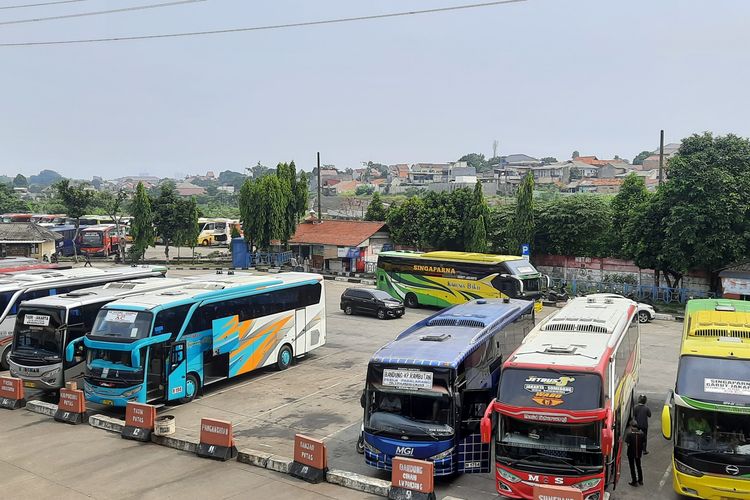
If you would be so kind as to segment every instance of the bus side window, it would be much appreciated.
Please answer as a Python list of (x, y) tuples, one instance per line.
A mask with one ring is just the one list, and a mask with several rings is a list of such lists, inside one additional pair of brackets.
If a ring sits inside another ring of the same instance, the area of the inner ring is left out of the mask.
[(163, 310), (158, 313), (154, 322), (154, 334), (157, 335), (165, 333), (171, 333), (171, 339), (174, 339), (179, 333), (184, 322), (186, 316), (190, 308), (190, 304), (187, 304)]

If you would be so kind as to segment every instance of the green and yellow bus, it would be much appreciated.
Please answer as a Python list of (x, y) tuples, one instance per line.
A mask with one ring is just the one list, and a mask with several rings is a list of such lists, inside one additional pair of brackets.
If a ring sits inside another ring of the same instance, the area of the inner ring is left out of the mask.
[(499, 255), (450, 251), (418, 252), (388, 251), (379, 253), (376, 273), (377, 287), (404, 302), (407, 307), (417, 307), (421, 305), (445, 307), (479, 298), (516, 298), (536, 301), (540, 309), (543, 290), (549, 286), (549, 277), (541, 274), (525, 259), (519, 256)]
[(678, 372), (674, 391), (670, 391), (662, 412), (662, 435), (673, 442), (673, 486), (675, 491), (683, 496), (707, 499), (750, 499), (750, 302), (722, 299), (689, 300), (686, 309)]

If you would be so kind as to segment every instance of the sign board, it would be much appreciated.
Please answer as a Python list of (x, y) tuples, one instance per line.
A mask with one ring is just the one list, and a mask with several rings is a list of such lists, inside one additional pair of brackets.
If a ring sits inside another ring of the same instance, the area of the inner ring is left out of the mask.
[(433, 373), (425, 371), (409, 370), (385, 369), (383, 373), (383, 386), (395, 387), (407, 389), (432, 389), (433, 385)]
[(231, 422), (220, 420), (201, 418), (200, 437), (200, 442), (210, 445), (226, 447), (231, 447), (233, 444), (233, 431)]
[(49, 326), (50, 320), (50, 316), (46, 315), (26, 314), (24, 317), (24, 325), (35, 326), (42, 326), (44, 327)]
[(531, 260), (530, 259), (530, 245), (527, 243), (525, 243), (521, 245), (521, 256), (527, 261)]
[(25, 400), (23, 384), (21, 379), (12, 377), (0, 377), (0, 407), (10, 409), (17, 409), (25, 406)]
[(704, 378), (704, 392), (709, 393), (716, 393), (736, 395), (746, 396), (750, 396), (750, 381), (710, 378)]
[(750, 280), (746, 279), (736, 278), (721, 278), (723, 292), (726, 294), (750, 295)]
[(434, 489), (434, 464), (431, 462), (395, 456), (392, 462), (392, 485), (393, 487), (421, 493), (432, 493)]
[(105, 321), (110, 322), (114, 322), (131, 324), (135, 322), (137, 318), (137, 312), (128, 311), (108, 310), (105, 317)]
[(151, 405), (132, 402), (127, 402), (125, 425), (145, 429), (152, 430), (154, 427), (154, 423), (156, 415), (156, 408)]
[(583, 500), (583, 493), (582, 491), (572, 487), (561, 486), (535, 485), (533, 488), (533, 496), (534, 500)]
[(294, 454), (293, 459), (297, 462), (317, 469), (324, 470), (327, 466), (327, 450), (324, 441), (313, 439), (303, 435), (297, 434), (294, 441)]
[(87, 420), (84, 394), (81, 390), (66, 388), (61, 388), (58, 405), (58, 409), (54, 416), (54, 420), (72, 424), (80, 424)]

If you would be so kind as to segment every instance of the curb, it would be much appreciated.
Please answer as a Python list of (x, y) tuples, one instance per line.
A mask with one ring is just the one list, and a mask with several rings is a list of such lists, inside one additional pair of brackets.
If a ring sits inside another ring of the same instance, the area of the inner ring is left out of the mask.
[(197, 453), (198, 443), (184, 439), (181, 439), (168, 436), (158, 436), (152, 433), (151, 437), (151, 441), (156, 444), (175, 449), (192, 453)]
[(58, 409), (58, 405), (37, 400), (27, 401), (25, 408), (30, 411), (36, 413), (44, 415), (53, 418)]
[(114, 418), (99, 414), (89, 416), (89, 423), (92, 427), (120, 434), (125, 426), (125, 421), (120, 419)]
[(390, 489), (391, 482), (355, 473), (335, 469), (327, 471), (326, 478), (327, 482), (351, 489), (385, 497), (388, 497)]
[(671, 321), (675, 321), (675, 316), (674, 316), (670, 314), (659, 313), (655, 313), (654, 319), (661, 320)]

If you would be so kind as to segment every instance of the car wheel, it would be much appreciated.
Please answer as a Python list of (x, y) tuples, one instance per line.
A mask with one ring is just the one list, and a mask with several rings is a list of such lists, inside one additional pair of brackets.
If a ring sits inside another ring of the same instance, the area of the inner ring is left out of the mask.
[(5, 370), (8, 370), (10, 361), (9, 362), (10, 350), (11, 352), (10, 345), (2, 352), (2, 354), (0, 357), (0, 367)]
[(289, 345), (284, 345), (280, 350), (278, 355), (277, 364), (277, 368), (282, 371), (288, 368), (291, 364), (293, 359), (292, 350)]
[(382, 320), (386, 318), (386, 313), (384, 309), (378, 309), (377, 313), (377, 317)]
[(207, 240), (203, 240), (201, 244), (202, 246), (207, 247), (209, 246), (209, 241)]
[(419, 303), (417, 298), (415, 294), (411, 293), (408, 293), (405, 297), (405, 304), (406, 306), (411, 308), (415, 308), (419, 307)]
[(190, 402), (194, 400), (198, 393), (199, 387), (199, 383), (197, 377), (193, 373), (189, 373), (186, 378), (185, 391), (186, 396), (178, 400), (180, 404), (185, 404)]
[(351, 305), (347, 305), (344, 310), (345, 314), (350, 315), (354, 314), (353, 313), (353, 310)]
[(638, 319), (640, 323), (648, 323), (651, 319), (650, 314), (646, 311), (639, 311), (638, 314)]

